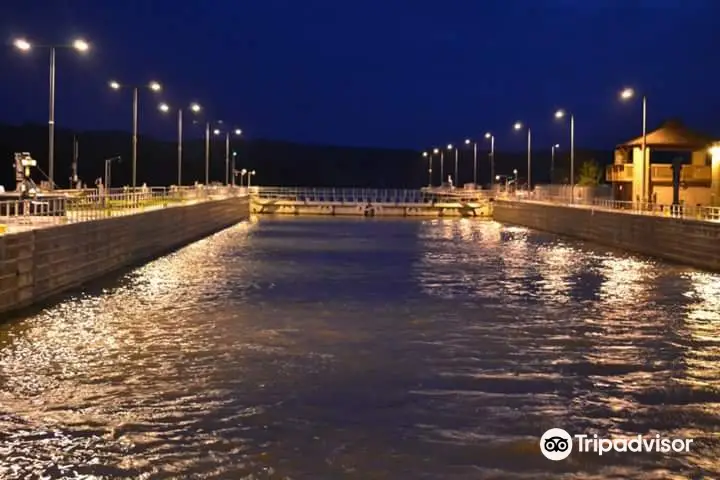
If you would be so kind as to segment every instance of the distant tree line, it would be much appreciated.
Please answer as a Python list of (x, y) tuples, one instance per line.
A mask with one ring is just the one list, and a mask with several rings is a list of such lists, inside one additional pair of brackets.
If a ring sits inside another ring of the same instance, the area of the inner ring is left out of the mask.
[[(367, 148), (300, 144), (287, 142), (257, 139), (233, 140), (232, 149), (236, 154), (236, 167), (257, 170), (253, 182), (261, 185), (387, 188), (419, 188), (428, 184), (428, 164), (419, 151), (407, 149)], [(131, 180), (131, 137), (129, 133), (96, 131), (76, 132), (61, 129), (56, 131), (55, 152), (55, 182), (65, 189), (69, 186), (73, 153), (73, 137), (78, 137), (79, 151), (78, 174), (88, 186), (104, 174), (105, 159), (120, 155), (122, 163), (113, 162), (113, 187), (129, 184)], [(13, 152), (30, 152), (41, 168), (47, 171), (47, 128), (39, 125), (7, 126), (0, 125), (0, 184), (13, 189)], [(177, 144), (141, 136), (138, 145), (138, 184), (168, 185), (177, 183)], [(183, 146), (183, 184), (202, 183), (205, 177), (204, 139), (189, 139)], [(604, 172), (604, 165), (611, 163), (612, 152), (577, 150), (576, 155), (576, 179), (598, 178), (597, 171)], [(509, 174), (517, 168), (521, 180), (526, 177), (527, 161), (525, 152), (495, 152), (495, 170), (497, 174)], [(212, 139), (210, 181), (224, 181), (225, 153), (224, 141)], [(550, 151), (533, 153), (533, 183), (550, 183)], [(460, 159), (460, 184), (472, 182), (473, 156), (471, 151), (462, 151)], [(554, 181), (560, 183), (567, 182), (569, 175), (569, 158), (559, 154), (556, 158)], [(478, 152), (479, 183), (486, 185), (491, 182), (488, 152)], [(439, 184), (439, 159), (435, 159), (433, 184)], [(446, 158), (445, 175), (454, 171), (454, 162)], [(591, 160), (598, 168), (586, 171), (581, 165)], [(36, 181), (43, 180), (38, 172)]]

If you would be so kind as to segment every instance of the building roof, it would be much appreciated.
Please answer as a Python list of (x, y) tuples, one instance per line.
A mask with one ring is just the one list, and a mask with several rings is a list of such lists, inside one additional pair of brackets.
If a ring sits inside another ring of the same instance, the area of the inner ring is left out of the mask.
[[(691, 130), (678, 120), (667, 120), (657, 129), (647, 133), (646, 145), (651, 148), (656, 148), (686, 150), (694, 151), (708, 148), (712, 144), (717, 141), (706, 135)], [(643, 142), (643, 137), (641, 136), (618, 146), (622, 147), (641, 147)]]

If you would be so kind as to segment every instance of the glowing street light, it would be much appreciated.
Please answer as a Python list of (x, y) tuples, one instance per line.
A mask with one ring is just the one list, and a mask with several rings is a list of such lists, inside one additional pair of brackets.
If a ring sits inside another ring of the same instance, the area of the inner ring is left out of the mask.
[(87, 41), (80, 39), (75, 39), (72, 43), (66, 44), (38, 45), (33, 44), (25, 38), (18, 38), (13, 41), (13, 46), (25, 54), (35, 48), (48, 48), (50, 51), (50, 74), (49, 97), (48, 140), (48, 177), (51, 189), (55, 189), (54, 174), (54, 145), (55, 123), (55, 89), (56, 67), (56, 49), (61, 48), (73, 49), (81, 53), (86, 53), (90, 47)]
[[(225, 145), (226, 149), (225, 158), (225, 185), (228, 186), (229, 184), (229, 170), (230, 148), (230, 140), (231, 132), (235, 135), (239, 136), (243, 133), (241, 129), (230, 129), (223, 131), (217, 128), (212, 132), (216, 135), (220, 135), (225, 132)], [(235, 170), (235, 165), (233, 164), (233, 173)], [(234, 184), (234, 173), (233, 175), (233, 186)], [(233, 158), (233, 163), (234, 163), (234, 157)]]
[(491, 178), (493, 178), (495, 174), (495, 163), (494, 159), (495, 149), (495, 137), (490, 131), (484, 134), (485, 139), (490, 140), (490, 154), (489, 152), (491, 171)]
[(554, 182), (555, 156), (556, 150), (560, 148), (559, 144), (553, 144), (551, 150), (551, 158), (550, 179), (552, 185)]
[(470, 139), (466, 139), (465, 142), (466, 145), (473, 145), (473, 185), (477, 187), (477, 142), (475, 142)]
[(575, 202), (574, 201), (574, 191), (575, 183), (574, 166), (575, 162), (574, 133), (574, 128), (575, 124), (574, 119), (574, 114), (570, 113), (568, 114), (564, 109), (560, 109), (555, 112), (555, 119), (562, 119), (569, 115), (570, 119), (570, 177), (571, 203)]
[(458, 169), (458, 151), (457, 147), (452, 144), (448, 144), (447, 147), (448, 150), (454, 150), (455, 154), (455, 167), (454, 176), (453, 180), (455, 184), (457, 183)]
[[(182, 185), (182, 164), (183, 148), (182, 150), (183, 142), (183, 108), (178, 108), (177, 112), (178, 112), (177, 126), (178, 132), (178, 163), (177, 170), (178, 174), (177, 183), (178, 187)], [(201, 110), (201, 106), (196, 103), (191, 103), (188, 108), (193, 113), (199, 113)], [(167, 114), (170, 110), (170, 106), (165, 103), (161, 103), (159, 106), (160, 111)]]
[(437, 153), (438, 149), (434, 149), (431, 153), (426, 152), (425, 150), (422, 154), (423, 157), (428, 159), (428, 186), (432, 188), (432, 167), (433, 153)]
[[(527, 176), (527, 183), (528, 193), (530, 193), (532, 187), (531, 180), (531, 128), (527, 127)], [(524, 128), (523, 123), (519, 121), (513, 125), (514, 130), (518, 131)]]
[[(650, 194), (650, 163), (646, 153), (647, 147), (647, 99), (645, 95), (642, 95), (642, 151), (643, 173), (642, 191), (644, 202), (648, 202)], [(634, 89), (629, 87), (622, 90), (619, 95), (620, 99), (624, 101), (628, 101), (635, 97), (636, 93)]]
[(146, 88), (153, 92), (160, 92), (162, 88), (159, 82), (153, 81), (143, 85), (131, 85), (123, 84), (112, 79), (108, 84), (111, 89), (116, 90), (127, 88), (131, 88), (133, 91), (133, 119), (132, 142), (132, 187), (136, 189), (137, 179), (137, 154), (138, 130), (139, 90), (142, 88)]

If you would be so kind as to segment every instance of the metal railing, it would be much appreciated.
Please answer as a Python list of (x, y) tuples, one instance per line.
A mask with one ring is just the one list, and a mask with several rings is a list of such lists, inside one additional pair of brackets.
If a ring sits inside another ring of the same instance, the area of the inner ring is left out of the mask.
[(153, 210), (238, 196), (248, 196), (247, 188), (235, 187), (209, 187), (199, 186), (197, 187), (152, 187), (108, 189), (107, 190), (95, 189), (57, 191), (31, 199), (20, 199), (0, 200), (0, 234), (48, 225), (96, 220), (134, 214)]
[(352, 188), (315, 188), (293, 187), (255, 187), (254, 196), (264, 200), (281, 200), (308, 203), (326, 203), (349, 204), (365, 203), (382, 204), (420, 204), (438, 202), (466, 202), (489, 199), (492, 195), (491, 191), (483, 190), (442, 190), (376, 189)]
[(529, 194), (517, 195), (508, 194), (499, 196), (498, 198), (528, 202), (560, 205), (570, 207), (609, 211), (620, 213), (667, 217), (701, 221), (716, 222), (720, 221), (720, 207), (714, 206), (703, 206), (671, 205), (654, 203), (622, 201), (602, 198), (582, 199), (573, 201), (566, 196), (556, 197), (535, 195), (533, 191)]

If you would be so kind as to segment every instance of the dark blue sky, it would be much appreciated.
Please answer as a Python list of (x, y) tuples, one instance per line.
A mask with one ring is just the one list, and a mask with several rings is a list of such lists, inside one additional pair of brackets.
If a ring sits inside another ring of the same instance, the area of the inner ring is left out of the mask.
[[(165, 99), (172, 102), (198, 100), (212, 116), (240, 126), (253, 137), (333, 144), (423, 148), (428, 145), (457, 141), (466, 136), (478, 137), (488, 129), (497, 133), (498, 149), (523, 150), (525, 138), (510, 128), (516, 119), (530, 123), (537, 148), (557, 142), (567, 145), (567, 129), (553, 120), (553, 111), (560, 106), (575, 111), (578, 146), (609, 148), (616, 142), (640, 134), (641, 114), (639, 101), (626, 106), (617, 100), (617, 91), (626, 84), (648, 93), (650, 125), (672, 115), (720, 137), (720, 26), (720, 0), (267, 0), (243, 1), (123, 0), (25, 0), (0, 6), (0, 26), (8, 41), (0, 59), (0, 121), (46, 121), (48, 62), (44, 50), (25, 56), (9, 46), (14, 35), (46, 43), (66, 42), (78, 33), (92, 43), (92, 52), (83, 59), (69, 50), (58, 54), (56, 121), (59, 127), (117, 129), (131, 129), (131, 99), (129, 93), (108, 91), (108, 79), (139, 83), (155, 79), (166, 85)], [(176, 123), (159, 115), (149, 92), (141, 97), (142, 132), (172, 138)]]

